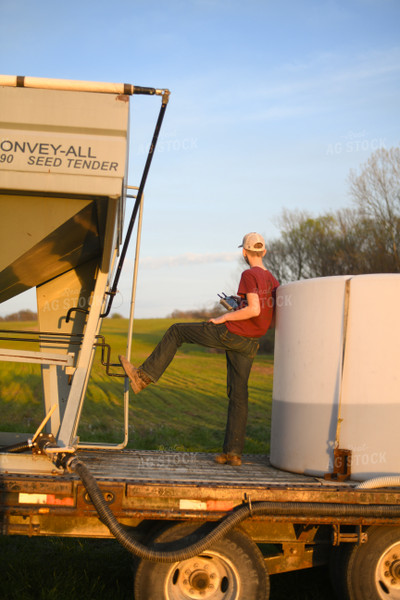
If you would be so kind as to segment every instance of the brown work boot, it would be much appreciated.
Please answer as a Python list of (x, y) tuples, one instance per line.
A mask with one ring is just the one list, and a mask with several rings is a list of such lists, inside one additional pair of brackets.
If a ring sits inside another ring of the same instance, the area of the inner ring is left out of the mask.
[(214, 461), (219, 464), (226, 464), (227, 462), (227, 455), (223, 453), (218, 455), (217, 454), (214, 458)]
[(241, 464), (241, 458), (239, 455), (222, 453), (222, 454), (217, 455), (214, 457), (214, 461), (219, 464), (228, 464), (232, 466), (240, 466)]
[(124, 370), (130, 381), (131, 387), (135, 394), (137, 394), (150, 384), (152, 381), (140, 368), (138, 369), (131, 364), (123, 355), (119, 355), (119, 359)]

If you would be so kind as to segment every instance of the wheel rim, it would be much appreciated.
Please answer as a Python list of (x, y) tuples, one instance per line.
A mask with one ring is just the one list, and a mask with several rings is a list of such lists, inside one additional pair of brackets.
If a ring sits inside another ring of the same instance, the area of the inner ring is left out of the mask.
[(240, 596), (240, 577), (236, 568), (230, 560), (216, 552), (210, 552), (172, 565), (165, 580), (165, 596), (167, 600), (237, 600)]
[(382, 600), (400, 600), (400, 543), (395, 543), (387, 549), (378, 562), (375, 573), (375, 581), (378, 594)]

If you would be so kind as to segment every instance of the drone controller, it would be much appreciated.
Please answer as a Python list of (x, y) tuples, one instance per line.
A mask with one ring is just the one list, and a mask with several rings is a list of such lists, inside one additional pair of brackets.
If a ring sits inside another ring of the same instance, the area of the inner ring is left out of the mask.
[(220, 299), (220, 304), (229, 311), (236, 310), (240, 309), (244, 300), (238, 296), (228, 296), (224, 293), (221, 294), (223, 295), (218, 294), (218, 295)]

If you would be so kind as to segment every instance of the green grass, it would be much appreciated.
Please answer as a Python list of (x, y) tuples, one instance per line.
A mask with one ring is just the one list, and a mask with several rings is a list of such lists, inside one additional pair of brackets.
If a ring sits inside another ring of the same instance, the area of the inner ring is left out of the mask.
[[(227, 408), (225, 355), (196, 346), (184, 345), (158, 383), (150, 386), (139, 395), (131, 394), (129, 415), (130, 431), (129, 447), (141, 449), (177, 448), (189, 451), (217, 451), (221, 449), (224, 432)], [(100, 350), (97, 350), (78, 431), (81, 440), (93, 442), (120, 442), (123, 438), (123, 379), (109, 377), (100, 362)], [(2, 431), (34, 432), (43, 417), (40, 366), (18, 363), (0, 363), (0, 419)], [(255, 361), (250, 380), (249, 418), (245, 451), (249, 453), (266, 453), (269, 446), (273, 362), (271, 356), (258, 356)], [(155, 346), (173, 320), (161, 319), (157, 320), (140, 320), (136, 321), (132, 352), (132, 361), (139, 365)], [(122, 319), (108, 319), (103, 324), (102, 333), (112, 348), (111, 361), (117, 363), (119, 354), (126, 354), (127, 321)], [(11, 330), (22, 324), (7, 324)], [(37, 349), (33, 343), (30, 348)], [(32, 329), (35, 324), (28, 324)]]
[[(132, 395), (130, 401), (130, 447), (140, 449), (173, 449), (191, 451), (217, 451), (221, 449), (224, 432), (227, 406), (225, 356), (187, 344), (180, 351), (158, 384), (150, 386), (137, 396)], [(132, 558), (116, 541), (13, 537), (0, 537), (0, 600), (120, 600), (133, 598)], [(42, 419), (40, 366), (17, 363), (0, 363), (0, 430), (34, 432)], [(100, 363), (100, 353), (97, 352), (78, 432), (82, 441), (120, 442), (123, 436), (123, 379), (108, 377)], [(272, 356), (258, 356), (254, 363), (249, 386), (249, 415), (245, 453), (266, 453), (269, 449), (273, 364)], [(335, 600), (324, 568), (272, 576), (270, 600)], [(139, 365), (156, 344), (172, 320), (138, 320), (135, 327), (132, 361)], [(107, 319), (104, 323), (102, 332), (112, 347), (112, 362), (118, 362), (118, 354), (125, 353), (127, 321), (120, 319)], [(3, 329), (35, 328), (35, 323), (1, 323)], [(29, 349), (39, 349), (33, 343)]]

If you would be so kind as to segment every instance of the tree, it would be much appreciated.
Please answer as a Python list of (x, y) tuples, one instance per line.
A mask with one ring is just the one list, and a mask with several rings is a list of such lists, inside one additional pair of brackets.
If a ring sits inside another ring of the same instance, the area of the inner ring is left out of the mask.
[(354, 203), (352, 208), (341, 209), (334, 213), (326, 213), (316, 218), (303, 211), (283, 211), (279, 221), (281, 229), (281, 237), (268, 243), (268, 252), (265, 263), (275, 274), (282, 283), (305, 278), (350, 274), (400, 272), (400, 148), (393, 148), (389, 150), (378, 149), (361, 168), (359, 173), (351, 171), (349, 176), (350, 192)]
[(375, 245), (377, 252), (380, 257), (379, 263), (383, 272), (400, 272), (400, 258), (399, 254), (400, 232), (400, 148), (392, 148), (388, 150), (380, 148), (370, 156), (359, 172), (352, 170), (349, 175), (350, 193), (363, 218), (369, 220), (371, 240)]
[(274, 240), (267, 245), (268, 251), (265, 262), (281, 282), (285, 282), (300, 279), (337, 274), (336, 258), (340, 242), (338, 223), (334, 215), (328, 214), (315, 218), (304, 212), (298, 211), (289, 212), (284, 210), (280, 218), (281, 232), (280, 240)]
[(286, 245), (282, 239), (275, 239), (267, 243), (267, 254), (263, 261), (265, 265), (281, 283), (289, 282), (293, 279), (290, 267), (288, 264), (288, 251)]

